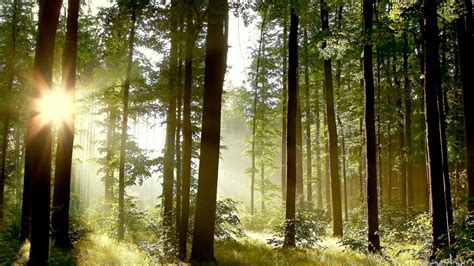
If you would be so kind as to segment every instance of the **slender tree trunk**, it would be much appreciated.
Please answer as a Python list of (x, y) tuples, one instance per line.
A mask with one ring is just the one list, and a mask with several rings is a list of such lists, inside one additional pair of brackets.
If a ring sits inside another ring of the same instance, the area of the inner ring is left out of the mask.
[[(70, 195), (71, 173), (74, 136), (74, 118), (72, 113), (71, 116), (61, 123), (58, 129), (58, 141), (57, 146), (54, 185), (52, 224), (53, 232), (55, 235), (55, 245), (59, 247), (69, 247), (71, 244), (69, 237), (69, 215)], [(62, 81), (66, 96), (70, 99), (70, 104), (74, 104), (76, 81), (76, 66), (77, 48), (78, 26), (78, 18), (80, 6), (80, 0), (69, 0), (68, 5), (67, 28), (65, 45), (64, 46)]]
[(313, 206), (312, 191), (313, 182), (312, 173), (312, 156), (311, 137), (311, 133), (312, 115), (310, 105), (310, 93), (309, 70), (309, 66), (308, 37), (307, 30), (305, 27), (304, 32), (304, 42), (305, 64), (304, 68), (305, 90), (305, 96), (306, 100), (305, 105), (306, 125), (306, 171), (307, 179), (306, 177), (307, 187), (307, 201), (310, 206)]
[(474, 59), (472, 48), (474, 42), (473, 37), (472, 8), (472, 4), (470, 0), (465, 0), (461, 3), (462, 0), (457, 0), (463, 7), (465, 12), (457, 21), (458, 48), (461, 77), (461, 83), (463, 95), (463, 105), (465, 129), (466, 157), (467, 180), (468, 186), (468, 212), (474, 212), (474, 106), (469, 104), (474, 98), (474, 93), (472, 89), (474, 86), (474, 80), (472, 67), (472, 63)]
[(181, 220), (179, 230), (179, 259), (184, 260), (186, 259), (187, 241), (189, 218), (189, 207), (191, 171), (192, 147), (192, 136), (191, 113), (192, 76), (193, 54), (194, 43), (193, 38), (194, 33), (193, 16), (193, 0), (188, 0), (186, 8), (186, 33), (185, 56), (184, 90), (183, 105), (183, 161), (182, 184)]
[(254, 212), (255, 198), (255, 186), (256, 164), (256, 158), (255, 149), (256, 141), (257, 119), (258, 92), (259, 79), (259, 75), (261, 54), (264, 46), (263, 41), (263, 36), (266, 22), (265, 15), (263, 15), (263, 19), (261, 24), (259, 45), (257, 59), (255, 75), (253, 106), (252, 109), (253, 113), (252, 128), (252, 146), (251, 151), (252, 155), (251, 184), (251, 215), (253, 216)]
[[(173, 208), (173, 190), (175, 161), (175, 141), (176, 130), (177, 86), (178, 45), (177, 27), (178, 21), (178, 0), (173, 0), (171, 3), (169, 23), (170, 33), (171, 38), (170, 45), (169, 68), (168, 100), (166, 124), (166, 135), (163, 172), (163, 222), (165, 237), (167, 242), (171, 241), (172, 214)], [(165, 252), (171, 248), (171, 243), (166, 243)]]
[[(181, 219), (181, 215), (182, 179), (182, 166), (181, 155), (182, 157), (181, 142), (182, 124), (181, 117), (182, 113), (183, 93), (183, 63), (184, 57), (183, 41), (179, 41), (178, 46), (179, 55), (177, 75), (177, 86), (178, 90), (177, 99), (177, 112), (176, 135), (176, 213), (175, 226), (177, 234), (177, 237), (179, 237), (178, 229), (180, 224)], [(180, 30), (179, 35), (184, 37), (184, 19), (182, 11), (179, 16)]]
[(404, 33), (403, 38), (403, 61), (404, 83), (404, 108), (405, 106), (404, 115), (404, 129), (405, 147), (404, 158), (401, 159), (405, 162), (406, 173), (407, 203), (407, 207), (414, 207), (414, 196), (415, 192), (414, 187), (414, 183), (412, 179), (412, 160), (411, 155), (412, 151), (411, 148), (412, 144), (411, 123), (411, 100), (410, 83), (408, 69), (408, 40), (407, 33)]
[(391, 122), (389, 121), (387, 128), (388, 140), (388, 144), (387, 142), (388, 148), (387, 169), (388, 189), (387, 193), (388, 198), (388, 202), (392, 202), (393, 179), (392, 174), (392, 156), (393, 158), (392, 145), (391, 126)]
[(298, 91), (297, 84), (298, 48), (298, 28), (299, 18), (296, 14), (295, 8), (291, 6), (291, 13), (289, 39), (288, 50), (289, 50), (288, 81), (288, 91), (287, 138), (287, 197), (286, 195), (285, 232), (284, 247), (295, 247), (295, 234), (296, 230), (294, 221), (295, 217), (296, 203), (296, 132), (297, 106), (297, 95)]
[(133, 59), (133, 54), (135, 38), (136, 16), (136, 11), (133, 7), (130, 11), (131, 11), (131, 25), (129, 38), (128, 57), (128, 61), (126, 77), (123, 87), (123, 112), (121, 134), (119, 172), (119, 197), (118, 199), (119, 203), (118, 226), (118, 239), (123, 241), (125, 230), (125, 212), (124, 207), (125, 185), (125, 158), (126, 146), (128, 123), (129, 99), (129, 94), (131, 74)]
[(343, 125), (339, 115), (337, 115), (338, 122), (341, 129), (341, 140), (342, 148), (341, 146), (342, 154), (342, 165), (343, 179), (344, 185), (343, 189), (344, 195), (344, 220), (348, 222), (348, 199), (347, 201), (348, 195), (347, 188), (346, 167), (346, 154), (345, 137), (345, 133)]
[(215, 262), (214, 253), (214, 235), (216, 208), (217, 185), (219, 154), (221, 110), (222, 91), (227, 59), (228, 17), (228, 4), (226, 0), (214, 0), (209, 2), (208, 21), (208, 28), (206, 42), (205, 73), (202, 128), (201, 151), (201, 155), (199, 167), (199, 175), (195, 219), (191, 260), (192, 263), (198, 263)]
[(405, 211), (407, 208), (407, 188), (406, 167), (406, 163), (405, 159), (406, 155), (405, 143), (404, 126), (403, 124), (404, 118), (402, 103), (402, 87), (399, 79), (397, 70), (396, 65), (396, 59), (394, 56), (392, 66), (393, 72), (393, 76), (397, 89), (396, 95), (396, 99), (397, 113), (399, 117), (397, 124), (398, 139), (400, 164), (400, 169), (398, 175), (399, 183), (398, 181), (400, 204), (401, 202), (401, 206)]
[[(19, 0), (14, 0), (12, 4), (12, 8), (13, 14), (12, 13), (11, 32), (11, 48), (8, 60), (7, 88), (5, 94), (8, 103), (10, 99), (12, 90), (15, 77), (16, 53), (17, 29), (17, 16), (19, 12)], [(8, 143), (10, 131), (10, 106), (7, 106), (5, 113), (5, 117), (3, 123), (2, 155), (1, 163), (0, 180), (0, 222), (4, 221), (3, 220), (4, 214), (4, 191), (5, 181), (7, 177), (6, 161), (7, 157), (8, 147)]]
[[(331, 60), (326, 58), (324, 61), (325, 87), (326, 113), (327, 116), (329, 151), (330, 175), (331, 179), (331, 193), (332, 205), (333, 235), (341, 237), (343, 235), (342, 220), (342, 211), (341, 196), (339, 174), (338, 147), (337, 132), (335, 118), (333, 92), (333, 88)], [(321, 8), (322, 31), (329, 31), (328, 11), (328, 7), (324, 0), (320, 0)], [(323, 43), (323, 47), (325, 47), (327, 43)]]
[[(376, 49), (377, 59), (377, 119), (376, 123), (377, 133), (377, 148), (378, 178), (378, 189), (377, 187), (378, 194), (378, 198), (380, 201), (380, 207), (383, 207), (383, 193), (382, 189), (383, 171), (382, 165), (383, 166), (382, 146), (381, 125), (380, 119), (381, 115), (381, 66), (382, 62), (379, 49), (377, 45)], [(377, 8), (375, 12), (376, 14), (376, 25), (379, 22), (377, 12)]]
[(315, 107), (316, 129), (316, 160), (317, 182), (318, 189), (317, 194), (318, 192), (317, 200), (317, 206), (320, 210), (322, 207), (323, 198), (322, 189), (322, 180), (321, 169), (322, 167), (321, 160), (320, 133), (320, 112), (319, 95), (319, 91), (316, 87), (315, 94)]
[(264, 163), (262, 163), (261, 168), (261, 207), (263, 213), (265, 210), (265, 167)]
[(288, 20), (285, 12), (283, 23), (283, 58), (282, 81), (283, 85), (282, 92), (282, 137), (281, 141), (282, 149), (281, 177), (282, 195), (282, 201), (284, 202), (286, 199), (286, 184), (287, 162), (287, 145), (286, 141), (287, 135), (287, 104), (288, 100), (287, 79), (287, 69), (288, 53), (287, 55), (288, 46), (287, 42), (288, 36)]
[(424, 0), (424, 29), (425, 41), (424, 66), (425, 73), (424, 90), (425, 110), (426, 132), (426, 142), (428, 165), (428, 174), (430, 186), (430, 192), (432, 235), (432, 252), (430, 260), (435, 259), (435, 254), (438, 249), (448, 245), (448, 240), (441, 235), (448, 233), (447, 209), (445, 200), (439, 200), (445, 197), (444, 188), (442, 148), (440, 128), (440, 117), (437, 100), (437, 94), (440, 84), (438, 84), (439, 66), (437, 12), (437, 4), (435, 0)]
[(297, 83), (297, 105), (296, 128), (296, 144), (297, 148), (296, 153), (296, 195), (298, 200), (298, 204), (302, 205), (304, 201), (304, 190), (303, 169), (303, 144), (302, 140), (303, 136), (302, 113), (301, 106), (301, 99), (300, 101), (301, 96), (299, 88), (299, 83)]
[[(39, 18), (38, 31), (33, 72), (33, 88), (30, 103), (30, 116), (27, 129), (25, 163), (25, 184), (31, 183), (31, 202), (27, 205), (31, 204), (31, 242), (30, 249), (29, 264), (34, 265), (40, 265), (47, 264), (49, 253), (50, 206), (51, 174), (51, 121), (47, 121), (37, 106), (45, 93), (48, 93), (52, 85), (52, 77), (54, 54), (54, 46), (59, 17), (62, 1), (42, 0), (39, 3)], [(28, 201), (29, 195), (23, 198)]]
[(105, 198), (106, 202), (112, 201), (113, 197), (113, 186), (115, 167), (115, 147), (114, 143), (115, 143), (114, 137), (116, 118), (114, 109), (111, 102), (108, 102), (108, 108), (109, 114), (107, 130), (107, 148), (106, 157), (107, 165), (106, 174), (104, 182), (105, 192)]
[(376, 141), (375, 130), (374, 107), (374, 82), (373, 71), (372, 52), (371, 35), (373, 23), (373, 0), (363, 0), (363, 14), (364, 22), (363, 31), (369, 38), (367, 42), (364, 46), (364, 70), (365, 92), (365, 122), (366, 126), (365, 130), (366, 146), (367, 187), (367, 208), (368, 230), (368, 250), (373, 253), (380, 252), (380, 243), (378, 231), (379, 231), (378, 212), (377, 186), (376, 159)]

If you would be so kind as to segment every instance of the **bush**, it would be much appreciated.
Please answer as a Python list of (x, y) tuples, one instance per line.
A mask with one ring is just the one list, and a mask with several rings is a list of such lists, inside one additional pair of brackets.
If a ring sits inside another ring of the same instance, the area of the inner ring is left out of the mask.
[[(300, 247), (306, 248), (315, 246), (322, 237), (326, 235), (327, 226), (330, 222), (330, 218), (328, 212), (322, 209), (313, 209), (310, 205), (302, 206), (297, 213), (294, 222), (296, 231), (295, 236), (296, 245)], [(273, 238), (267, 240), (267, 243), (277, 247), (282, 246), (284, 241), (286, 224), (291, 221), (286, 220), (275, 227)]]

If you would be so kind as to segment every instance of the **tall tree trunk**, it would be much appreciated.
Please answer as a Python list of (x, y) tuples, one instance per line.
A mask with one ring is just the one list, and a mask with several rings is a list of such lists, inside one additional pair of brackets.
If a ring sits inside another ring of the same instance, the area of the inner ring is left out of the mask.
[(252, 155), (251, 184), (251, 215), (253, 216), (254, 212), (255, 198), (255, 175), (257, 170), (256, 167), (256, 156), (255, 152), (257, 123), (257, 115), (258, 95), (259, 75), (261, 54), (264, 46), (263, 41), (263, 36), (265, 27), (266, 19), (264, 13), (261, 25), (260, 34), (259, 45), (257, 57), (254, 85), (254, 94), (252, 112), (253, 112), (252, 129), (252, 146), (251, 151)]
[(104, 185), (105, 191), (104, 193), (105, 197), (105, 201), (108, 202), (113, 199), (113, 189), (114, 173), (116, 168), (115, 161), (115, 134), (116, 116), (115, 111), (113, 107), (111, 101), (108, 104), (108, 111), (109, 113), (107, 131), (107, 149), (106, 156), (107, 166)]
[(408, 69), (408, 40), (407, 33), (403, 33), (403, 61), (404, 83), (404, 108), (405, 106), (404, 115), (404, 129), (405, 147), (404, 158), (401, 159), (405, 162), (406, 173), (407, 203), (407, 207), (413, 207), (414, 203), (414, 183), (412, 179), (412, 162), (411, 155), (412, 151), (411, 148), (412, 144), (411, 123), (411, 102), (410, 83)]
[(214, 253), (214, 237), (216, 206), (217, 186), (220, 138), (221, 104), (224, 76), (226, 71), (227, 51), (228, 25), (228, 4), (226, 0), (213, 0), (209, 2), (208, 17), (208, 28), (206, 42), (205, 73), (202, 128), (201, 151), (201, 156), (199, 166), (199, 175), (195, 219), (191, 260), (192, 263), (198, 263), (215, 262)]
[(312, 156), (311, 137), (311, 133), (312, 115), (310, 105), (310, 93), (309, 70), (309, 63), (308, 40), (307, 27), (304, 30), (304, 44), (305, 62), (304, 69), (305, 91), (305, 113), (306, 119), (305, 123), (306, 131), (306, 167), (307, 197), (307, 201), (310, 206), (313, 206), (312, 191), (313, 180), (312, 175)]
[(397, 70), (396, 65), (396, 57), (394, 56), (392, 65), (394, 82), (397, 88), (396, 95), (396, 102), (398, 118), (397, 127), (399, 151), (400, 165), (400, 169), (398, 173), (398, 177), (399, 181), (398, 183), (399, 191), (399, 197), (401, 206), (405, 211), (407, 208), (407, 188), (406, 167), (406, 163), (405, 159), (406, 155), (405, 143), (404, 126), (404, 117), (402, 103), (402, 87), (399, 79)]
[[(177, 84), (178, 47), (177, 25), (178, 23), (178, 0), (172, 0), (171, 4), (169, 22), (170, 34), (171, 38), (170, 43), (169, 69), (168, 100), (166, 124), (166, 135), (164, 156), (163, 177), (163, 223), (166, 242), (171, 242), (172, 213), (173, 209), (173, 190), (175, 161), (175, 144), (176, 126), (177, 90), (176, 92)], [(165, 251), (171, 248), (171, 243), (166, 243)]]
[(135, 38), (136, 16), (136, 12), (135, 8), (130, 9), (131, 15), (131, 25), (129, 39), (128, 56), (128, 60), (126, 78), (124, 82), (123, 89), (123, 112), (122, 121), (120, 150), (119, 173), (119, 196), (118, 200), (119, 202), (118, 225), (118, 239), (123, 241), (125, 230), (125, 212), (124, 207), (125, 185), (125, 158), (126, 146), (128, 123), (129, 100), (129, 96), (131, 73), (133, 61), (133, 54)]
[(298, 90), (297, 85), (298, 49), (298, 28), (299, 18), (296, 14), (295, 8), (292, 5), (291, 12), (290, 27), (288, 49), (289, 53), (288, 62), (289, 60), (288, 71), (288, 95), (287, 134), (287, 196), (286, 194), (285, 232), (284, 247), (295, 247), (295, 236), (296, 230), (294, 221), (295, 217), (296, 205), (296, 139), (297, 97)]
[(191, 171), (192, 147), (192, 136), (191, 113), (192, 76), (193, 53), (194, 43), (193, 37), (194, 33), (193, 16), (193, 0), (188, 0), (186, 7), (186, 33), (185, 56), (184, 90), (183, 101), (183, 150), (182, 189), (181, 206), (182, 210), (181, 215), (181, 220), (179, 228), (179, 259), (183, 260), (186, 259), (187, 241), (189, 218), (189, 207)]
[[(54, 54), (54, 48), (56, 33), (62, 1), (44, 0), (39, 1), (39, 18), (38, 31), (33, 72), (33, 87), (30, 104), (30, 116), (27, 129), (25, 160), (25, 184), (31, 182), (31, 203), (31, 239), (29, 263), (33, 265), (39, 264), (40, 265), (47, 264), (49, 253), (50, 206), (51, 174), (51, 121), (47, 121), (37, 106), (42, 99), (43, 95), (49, 92), (52, 85), (52, 77)], [(27, 195), (23, 200), (29, 200)]]
[[(56, 238), (55, 245), (59, 247), (68, 247), (71, 245), (69, 237), (69, 215), (70, 195), (71, 173), (74, 136), (74, 118), (72, 113), (71, 116), (61, 123), (58, 129), (58, 136), (54, 184), (52, 226), (53, 232)], [(68, 3), (67, 29), (63, 55), (63, 64), (62, 81), (65, 94), (69, 98), (70, 104), (74, 104), (76, 80), (76, 66), (77, 48), (78, 26), (78, 18), (80, 6), (80, 0), (69, 0)]]
[[(380, 207), (383, 208), (383, 189), (382, 191), (383, 170), (382, 165), (383, 167), (382, 145), (381, 126), (380, 118), (381, 116), (381, 66), (382, 62), (379, 49), (377, 45), (376, 49), (377, 57), (377, 114), (376, 129), (377, 127), (377, 142), (376, 147), (377, 145), (378, 175), (378, 187), (377, 189), (378, 193), (378, 197), (380, 201)], [(378, 18), (377, 11), (375, 11), (376, 15), (376, 19), (377, 23), (379, 22)]]
[[(182, 163), (181, 158), (182, 154), (181, 145), (181, 136), (182, 124), (181, 117), (182, 113), (183, 91), (183, 61), (185, 56), (185, 52), (183, 48), (183, 41), (179, 41), (178, 46), (179, 55), (177, 75), (177, 86), (178, 90), (177, 97), (177, 112), (176, 135), (176, 203), (176, 213), (175, 226), (177, 234), (177, 237), (179, 237), (178, 229), (180, 224), (181, 219), (181, 215), (182, 179)], [(184, 28), (184, 19), (182, 11), (179, 16), (180, 31), (179, 34), (180, 36), (184, 36), (185, 29)]]
[(296, 155), (296, 196), (298, 200), (298, 204), (302, 205), (304, 201), (304, 191), (303, 168), (303, 144), (302, 140), (303, 136), (302, 113), (301, 106), (301, 96), (299, 87), (299, 83), (297, 83), (297, 105), (296, 128), (296, 148), (297, 146)]
[(378, 231), (379, 231), (378, 214), (377, 183), (376, 156), (376, 138), (375, 133), (374, 100), (374, 81), (372, 55), (372, 46), (371, 42), (373, 21), (373, 0), (363, 0), (363, 16), (364, 20), (363, 33), (368, 36), (368, 40), (364, 45), (364, 58), (365, 104), (365, 120), (366, 156), (367, 178), (367, 208), (368, 230), (368, 250), (373, 253), (380, 252), (380, 241)]
[[(325, 90), (326, 110), (328, 130), (329, 148), (330, 178), (331, 176), (331, 194), (332, 204), (333, 236), (343, 236), (342, 217), (342, 211), (341, 196), (339, 174), (338, 147), (337, 132), (335, 118), (333, 91), (331, 59), (325, 59), (324, 62)], [(322, 0), (320, 1), (321, 9), (322, 30), (326, 32), (329, 31), (328, 8), (326, 1)], [(323, 49), (327, 44), (323, 41)]]
[(287, 55), (288, 46), (287, 42), (288, 36), (288, 25), (287, 13), (285, 12), (283, 23), (283, 50), (282, 81), (283, 85), (282, 92), (282, 136), (281, 143), (282, 149), (281, 156), (282, 154), (281, 173), (282, 199), (282, 201), (286, 201), (286, 184), (287, 162), (287, 145), (286, 141), (287, 135), (287, 103), (288, 99), (287, 80), (287, 69), (288, 53)]
[(457, 21), (458, 50), (459, 55), (461, 78), (461, 83), (463, 95), (463, 105), (465, 129), (466, 157), (467, 180), (468, 186), (468, 212), (474, 212), (474, 106), (469, 104), (474, 98), (474, 93), (472, 89), (474, 86), (474, 81), (472, 65), (474, 58), (472, 48), (474, 43), (473, 38), (472, 9), (472, 4), (470, 0), (465, 0), (461, 3), (462, 0), (457, 1), (464, 7), (464, 13)]
[[(19, 0), (14, 0), (12, 4), (12, 8), (11, 37), (11, 44), (9, 56), (8, 61), (7, 88), (5, 94), (8, 103), (10, 100), (11, 94), (13, 87), (15, 76), (16, 55), (17, 27), (17, 16), (20, 10), (19, 4)], [(4, 190), (5, 182), (7, 175), (6, 163), (8, 148), (8, 143), (10, 131), (10, 113), (11, 107), (7, 106), (5, 113), (5, 117), (3, 123), (2, 155), (1, 163), (0, 180), (0, 222), (4, 221), (3, 220), (4, 214)]]
[(426, 142), (428, 165), (428, 174), (430, 186), (430, 192), (432, 235), (432, 252), (429, 260), (435, 259), (436, 251), (440, 248), (448, 245), (448, 240), (441, 235), (448, 233), (447, 209), (445, 200), (438, 200), (445, 198), (444, 188), (442, 144), (441, 141), (440, 117), (437, 100), (437, 92), (440, 88), (439, 80), (437, 76), (440, 72), (439, 67), (437, 12), (437, 4), (435, 0), (424, 0), (424, 30), (425, 40), (424, 67), (425, 73), (424, 90), (425, 110), (426, 132)]
[(319, 96), (319, 92), (318, 88), (316, 88), (315, 93), (315, 107), (316, 129), (316, 160), (317, 182), (317, 188), (318, 186), (317, 193), (318, 193), (317, 200), (317, 206), (320, 210), (322, 207), (323, 198), (322, 189), (322, 180), (321, 169), (322, 167), (321, 160), (320, 133), (320, 111)]
[(348, 195), (347, 188), (346, 167), (346, 156), (345, 135), (344, 127), (341, 120), (339, 115), (337, 115), (338, 122), (341, 129), (341, 140), (342, 148), (341, 146), (342, 154), (342, 164), (343, 180), (344, 184), (343, 188), (344, 198), (344, 220), (348, 222), (348, 199), (347, 201)]

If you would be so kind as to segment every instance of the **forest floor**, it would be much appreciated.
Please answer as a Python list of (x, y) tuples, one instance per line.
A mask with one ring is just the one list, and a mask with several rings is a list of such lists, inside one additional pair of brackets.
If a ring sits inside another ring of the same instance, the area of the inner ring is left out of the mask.
[[(265, 242), (271, 236), (263, 233), (247, 232), (247, 237), (234, 241), (224, 241), (216, 243), (215, 251), (216, 257), (220, 265), (421, 265), (427, 263), (420, 260), (413, 259), (411, 255), (403, 250), (420, 248), (416, 246), (409, 247), (405, 246), (390, 247), (383, 255), (367, 255), (361, 252), (357, 252), (340, 245), (338, 238), (329, 237), (320, 241), (317, 247), (309, 249), (289, 249), (275, 248)], [(118, 242), (105, 235), (91, 234), (85, 239), (77, 242), (73, 250), (67, 251), (52, 249), (50, 261), (50, 265), (64, 265), (68, 264), (85, 265), (156, 265), (141, 248), (132, 243)], [(13, 265), (23, 265), (27, 262), (29, 250), (28, 242), (20, 248)]]

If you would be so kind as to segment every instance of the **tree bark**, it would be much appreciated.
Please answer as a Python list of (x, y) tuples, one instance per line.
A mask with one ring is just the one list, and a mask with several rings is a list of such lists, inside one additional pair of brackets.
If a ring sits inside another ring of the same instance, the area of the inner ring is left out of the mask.
[(435, 0), (423, 0), (424, 6), (423, 10), (424, 20), (425, 49), (424, 58), (424, 68), (425, 72), (424, 89), (426, 132), (426, 142), (428, 165), (428, 174), (430, 186), (430, 192), (432, 235), (432, 243), (430, 261), (436, 258), (435, 254), (438, 249), (448, 245), (448, 240), (444, 237), (440, 237), (448, 232), (447, 210), (445, 200), (440, 200), (445, 198), (444, 186), (442, 148), (440, 126), (440, 117), (437, 100), (437, 92), (440, 87), (439, 81), (437, 76), (440, 72), (439, 67), (437, 12), (437, 4)]
[(128, 56), (128, 60), (126, 78), (123, 87), (123, 113), (122, 120), (121, 137), (120, 150), (119, 173), (119, 197), (118, 199), (119, 203), (118, 226), (118, 239), (123, 241), (125, 230), (125, 212), (124, 207), (125, 185), (125, 158), (126, 146), (128, 123), (129, 101), (129, 96), (131, 73), (133, 61), (133, 54), (135, 38), (136, 16), (136, 10), (137, 9), (133, 8), (129, 11), (131, 12), (131, 25), (129, 39)]
[[(5, 93), (5, 97), (8, 103), (9, 102), (13, 88), (14, 81), (15, 77), (16, 53), (17, 29), (17, 16), (20, 8), (19, 5), (20, 4), (18, 0), (14, 0), (12, 4), (12, 8), (11, 35), (11, 43), (10, 52), (8, 60), (8, 65), (6, 66), (8, 70), (7, 75), (7, 88)], [(4, 221), (3, 220), (4, 214), (4, 191), (5, 181), (7, 177), (7, 171), (6, 167), (7, 159), (8, 146), (10, 130), (10, 120), (11, 122), (10, 111), (11, 107), (7, 106), (5, 113), (5, 117), (3, 123), (2, 155), (1, 163), (0, 180), (0, 222)]]
[(474, 54), (472, 50), (473, 40), (472, 8), (472, 4), (470, 0), (465, 0), (461, 3), (462, 0), (458, 0), (458, 2), (464, 9), (464, 13), (457, 21), (457, 29), (459, 60), (460, 62), (461, 83), (463, 95), (463, 105), (465, 129), (466, 157), (466, 163), (468, 190), (468, 202), (467, 206), (470, 213), (474, 212), (474, 106), (468, 103), (474, 99), (474, 94), (472, 90), (474, 86), (474, 81), (472, 65), (474, 58)]
[(183, 150), (182, 189), (181, 206), (182, 210), (181, 215), (181, 220), (179, 228), (179, 259), (184, 260), (186, 259), (187, 241), (189, 218), (189, 207), (191, 171), (192, 147), (192, 136), (191, 113), (192, 76), (193, 54), (194, 42), (193, 38), (194, 34), (193, 12), (192, 9), (194, 4), (192, 0), (188, 0), (186, 7), (186, 33), (185, 56), (184, 90), (183, 101)]
[[(328, 130), (329, 146), (329, 159), (330, 167), (331, 189), (332, 209), (333, 231), (333, 235), (336, 236), (342, 237), (343, 233), (342, 218), (342, 211), (341, 196), (339, 174), (338, 147), (337, 132), (335, 118), (333, 90), (331, 59), (325, 59), (324, 62), (325, 90), (326, 110)], [(328, 7), (325, 1), (321, 0), (320, 2), (321, 8), (322, 31), (329, 32)], [(327, 44), (323, 41), (323, 49)]]
[[(170, 43), (169, 70), (169, 75), (168, 102), (166, 124), (166, 134), (164, 158), (163, 175), (163, 228), (167, 242), (171, 242), (172, 213), (173, 209), (173, 190), (175, 161), (175, 149), (176, 121), (177, 95), (176, 91), (177, 83), (178, 47), (178, 38), (177, 34), (178, 14), (177, 0), (172, 0), (171, 4), (169, 22), (170, 34), (171, 38)], [(171, 248), (171, 243), (166, 243), (165, 251)]]
[(374, 116), (374, 81), (372, 55), (372, 41), (373, 11), (373, 0), (363, 0), (363, 17), (364, 19), (363, 32), (368, 39), (364, 45), (364, 71), (365, 103), (365, 124), (366, 152), (367, 186), (367, 208), (368, 230), (368, 250), (372, 253), (380, 252), (380, 247), (378, 213), (377, 184), (376, 155), (375, 117)]
[(403, 159), (405, 163), (406, 173), (407, 201), (407, 207), (414, 207), (414, 196), (415, 192), (414, 187), (414, 183), (412, 179), (412, 162), (411, 155), (412, 151), (411, 148), (412, 144), (411, 123), (411, 102), (410, 83), (408, 69), (408, 40), (407, 33), (404, 33), (403, 38), (403, 61), (404, 83), (404, 125), (405, 151)]
[[(69, 237), (69, 215), (70, 195), (71, 173), (74, 136), (74, 118), (72, 113), (71, 116), (61, 123), (58, 129), (58, 139), (56, 157), (56, 162), (54, 184), (52, 223), (52, 228), (55, 235), (55, 245), (59, 247), (67, 247), (72, 246)], [(62, 83), (66, 95), (69, 99), (71, 104), (74, 104), (76, 81), (76, 66), (77, 50), (78, 28), (78, 20), (80, 5), (80, 0), (68, 0), (68, 6), (67, 25), (66, 40), (64, 45)]]
[[(35, 265), (38, 264), (42, 265), (47, 264), (49, 253), (50, 206), (51, 174), (51, 121), (46, 121), (38, 107), (38, 103), (42, 100), (44, 94), (49, 92), (52, 85), (52, 78), (54, 54), (54, 48), (56, 33), (62, 1), (42, 0), (39, 3), (39, 18), (38, 31), (33, 72), (33, 88), (30, 103), (30, 115), (27, 130), (25, 160), (25, 186), (29, 188), (28, 183), (31, 182), (31, 204), (31, 222), (31, 240), (29, 260), (29, 264)], [(28, 195), (24, 200), (28, 201)]]
[(206, 41), (205, 72), (203, 114), (202, 127), (201, 150), (201, 156), (199, 166), (199, 174), (196, 209), (191, 258), (191, 263), (215, 263), (214, 250), (214, 237), (218, 171), (221, 116), (221, 105), (224, 77), (226, 71), (227, 51), (228, 25), (228, 4), (226, 0), (211, 0), (209, 4), (208, 19), (208, 29)]
[(297, 103), (297, 95), (298, 91), (297, 84), (298, 48), (298, 28), (299, 18), (296, 13), (295, 8), (291, 6), (291, 12), (290, 27), (288, 49), (289, 54), (288, 59), (288, 95), (287, 134), (287, 187), (286, 202), (285, 225), (285, 232), (284, 247), (295, 247), (295, 232), (296, 230), (294, 221), (295, 217), (296, 205), (296, 135)]
[(286, 141), (287, 135), (287, 106), (288, 102), (287, 75), (287, 69), (288, 53), (287, 55), (288, 46), (287, 42), (288, 36), (288, 22), (287, 15), (285, 12), (283, 23), (283, 58), (282, 81), (283, 85), (282, 92), (282, 137), (281, 141), (282, 149), (281, 178), (282, 194), (282, 201), (284, 202), (286, 199), (286, 183), (287, 175), (286, 177), (287, 169), (287, 145)]
[(311, 133), (312, 115), (310, 105), (310, 93), (309, 70), (309, 59), (308, 44), (308, 40), (307, 27), (304, 30), (304, 44), (305, 62), (304, 69), (305, 91), (305, 113), (306, 119), (305, 123), (306, 131), (306, 169), (307, 197), (307, 201), (310, 206), (314, 205), (313, 204), (312, 193), (313, 195), (312, 188), (313, 183), (312, 172), (312, 156), (311, 137)]

